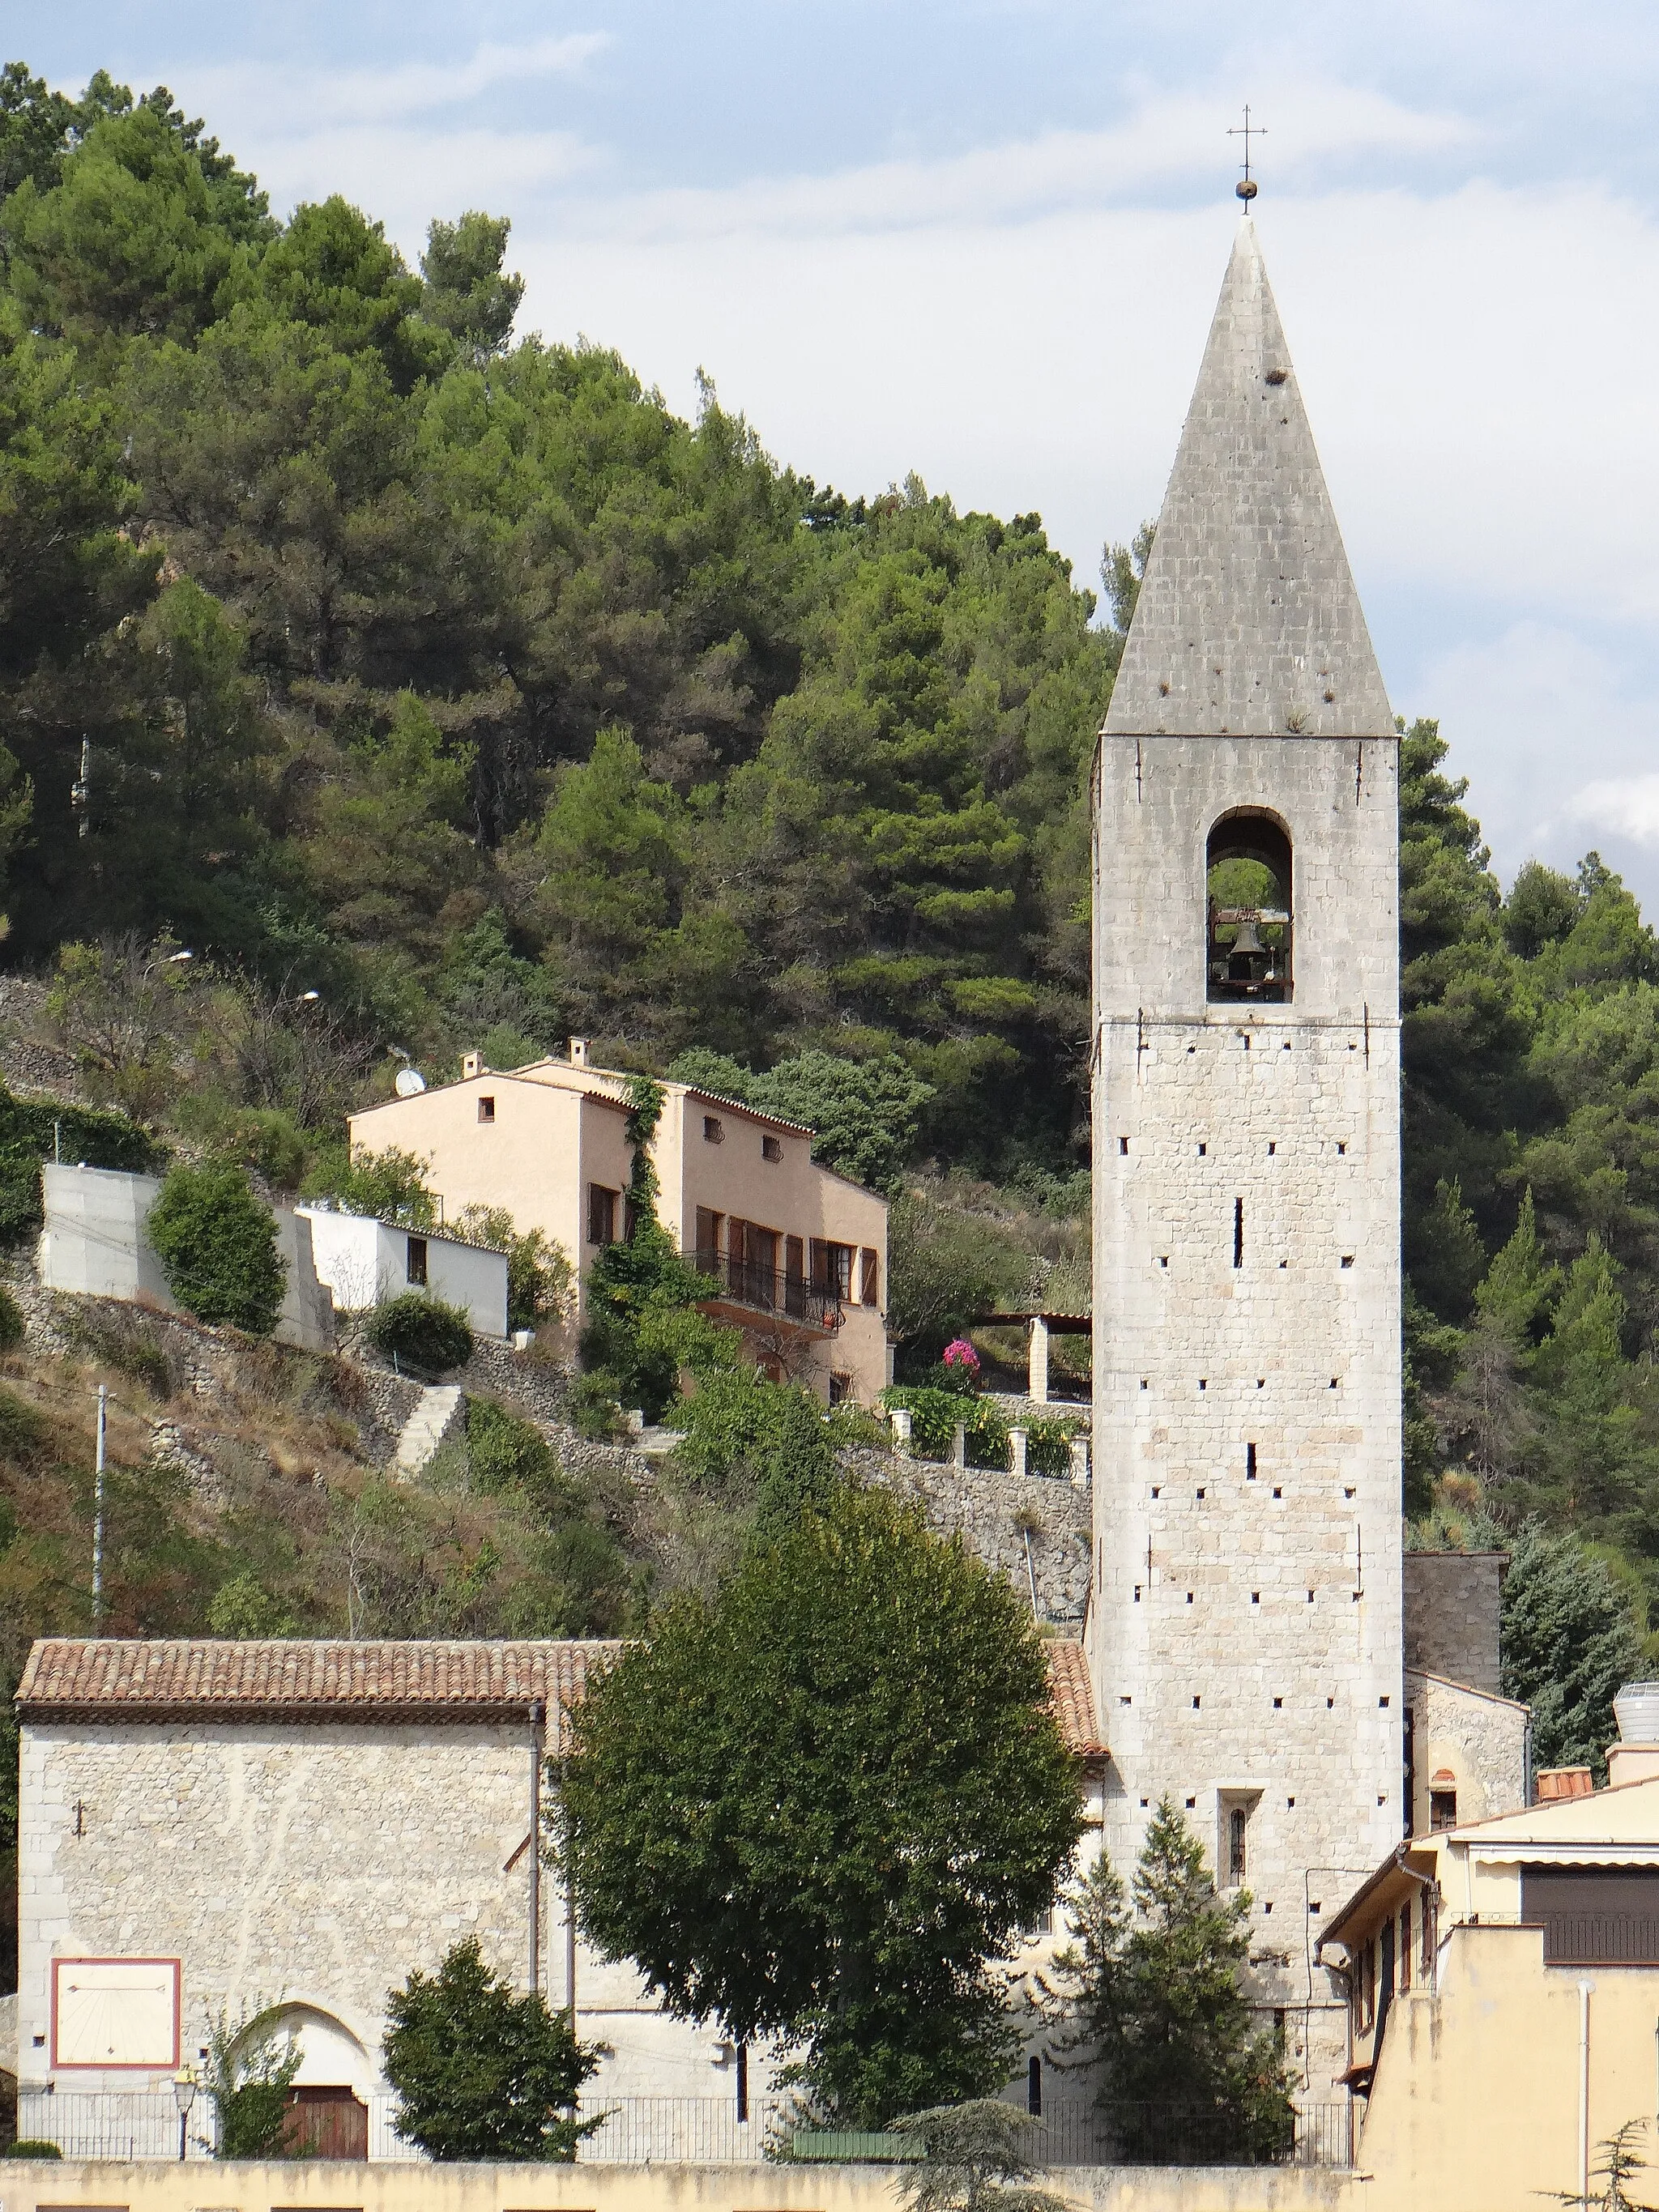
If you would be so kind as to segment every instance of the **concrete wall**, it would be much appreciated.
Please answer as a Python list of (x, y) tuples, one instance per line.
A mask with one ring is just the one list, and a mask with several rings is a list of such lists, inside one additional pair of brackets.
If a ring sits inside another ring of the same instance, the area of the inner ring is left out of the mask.
[[(1106, 1842), (1116, 1863), (1131, 1864), (1159, 1796), (1170, 1793), (1215, 1853), (1234, 1803), (1248, 1811), (1252, 1951), (1262, 2002), (1299, 2006), (1315, 1987), (1307, 1931), (1376, 1864), (1401, 1832), (1399, 1029), (1397, 1018), (1397, 744), (1387, 740), (1179, 738), (1103, 741), (1096, 843), (1095, 1327), (1096, 1580), (1091, 1633), (1101, 1725), (1114, 1750)], [(1294, 848), (1295, 999), (1284, 1006), (1208, 1003), (1206, 994), (1206, 853), (1210, 826), (1230, 808), (1271, 806)], [(1310, 2059), (1310, 2094), (1328, 2097), (1339, 2045)], [(1243, 1252), (1235, 1266), (1235, 1206), (1243, 1201)]]
[(1580, 1982), (1590, 1984), (1588, 2016), (1589, 2141), (1592, 2149), (1628, 2119), (1653, 2115), (1655, 2098), (1655, 2022), (1659, 2014), (1659, 1971), (1631, 1967), (1546, 1968), (1542, 1930), (1537, 1928), (1462, 1926), (1453, 1929), (1441, 1945), (1438, 1989), (1395, 1995), (1357, 2154), (1368, 2205), (1433, 2205), (1437, 2212), (1474, 2212), (1544, 2202), (1551, 2194), (1579, 2190)]
[[(225, 2164), (206, 2176), (201, 2165), (155, 2161), (130, 2164), (7, 2164), (3, 2170), (6, 2212), (55, 2212), (68, 2205), (100, 2207), (101, 2212), (195, 2212), (208, 2194), (220, 2212), (898, 2212), (900, 2173), (889, 2167), (776, 2164), (666, 2165), (365, 2166), (313, 2160), (272, 2164)], [(1073, 2206), (1106, 2212), (1313, 2212), (1376, 2203), (1376, 2190), (1345, 2172), (1307, 2170), (1083, 2168), (1058, 2171), (1047, 2184)]]
[[(45, 1225), (36, 1250), (40, 1277), (46, 1288), (77, 1295), (112, 1297), (172, 1313), (178, 1310), (164, 1269), (144, 1233), (144, 1223), (161, 1186), (155, 1177), (49, 1163), (42, 1170)], [(315, 1273), (309, 1222), (286, 1208), (274, 1208), (277, 1249), (285, 1270), (284, 1291), (274, 1334), (278, 1340), (311, 1350), (331, 1350), (335, 1340), (331, 1300)]]
[[(189, 2054), (205, 2041), (209, 2019), (278, 2002), (308, 2008), (359, 2053), (352, 2085), (365, 2095), (377, 2087), (386, 1993), (416, 1966), (431, 1972), (456, 1940), (476, 1933), (488, 1960), (522, 1988), (529, 1968), (531, 1854), (516, 1853), (529, 1832), (531, 1751), (527, 1723), (111, 1723), (29, 1725), (22, 1732), (20, 1845), (20, 2075), (26, 2082), (50, 2079), (49, 2015), (52, 1955), (182, 1960), (182, 2047)], [(575, 1988), (580, 2033), (612, 2046), (588, 2094), (718, 2096), (727, 2089), (710, 2037), (665, 2018), (629, 1967), (603, 1965), (578, 1945)], [(568, 2002), (562, 1898), (556, 1875), (543, 1869), (540, 1986), (556, 2007)], [(76, 2070), (61, 2079), (64, 2090), (143, 2087), (137, 2076)], [(769, 2075), (757, 2053), (752, 2087), (761, 2094)]]
[(1402, 1599), (1404, 1658), (1407, 1668), (1449, 1679), (1497, 1696), (1501, 1692), (1499, 1620), (1502, 1584), (1509, 1558), (1503, 1553), (1462, 1553), (1407, 1551), (1403, 1561)]
[(1407, 1706), (1413, 1717), (1413, 1800), (1411, 1829), (1413, 1835), (1427, 1834), (1431, 1826), (1430, 1792), (1440, 1773), (1451, 1774), (1458, 1823), (1477, 1821), (1522, 1808), (1528, 1803), (1529, 1715), (1527, 1706), (1408, 1668), (1405, 1677)]
[[(303, 1206), (295, 1211), (308, 1222), (318, 1271), (341, 1310), (361, 1311), (410, 1288), (409, 1251), (411, 1233), (371, 1218)], [(428, 1232), (421, 1237), (426, 1247), (426, 1287), (433, 1297), (464, 1310), (475, 1333), (500, 1339), (507, 1334), (507, 1263), (505, 1255)]]

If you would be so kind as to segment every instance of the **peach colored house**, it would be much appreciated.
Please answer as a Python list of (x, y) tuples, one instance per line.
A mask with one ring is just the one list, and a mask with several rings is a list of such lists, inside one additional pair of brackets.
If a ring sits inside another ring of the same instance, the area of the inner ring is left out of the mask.
[[(680, 1249), (722, 1285), (707, 1310), (744, 1330), (751, 1355), (774, 1377), (800, 1382), (831, 1402), (849, 1397), (871, 1405), (889, 1378), (886, 1332), (887, 1203), (881, 1196), (811, 1161), (811, 1131), (728, 1099), (672, 1081), (651, 1151), (659, 1184), (659, 1216)], [(461, 1080), (363, 1110), (349, 1118), (353, 1152), (408, 1152), (428, 1162), (428, 1180), (449, 1218), (471, 1203), (507, 1209), (520, 1232), (537, 1227), (569, 1255), (582, 1282), (601, 1249), (625, 1236), (631, 1156), (626, 1138), (626, 1077), (588, 1065), (586, 1040), (575, 1039), (568, 1060), (542, 1060), (508, 1073), (488, 1069), (476, 1053), (465, 1056)]]

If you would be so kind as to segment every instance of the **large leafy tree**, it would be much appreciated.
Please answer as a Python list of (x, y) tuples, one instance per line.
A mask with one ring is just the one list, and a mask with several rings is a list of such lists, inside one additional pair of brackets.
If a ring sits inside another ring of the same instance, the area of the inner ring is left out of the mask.
[(889, 1492), (846, 1488), (786, 1519), (774, 1541), (757, 1545), (714, 1598), (680, 1597), (587, 1694), (563, 1777), (569, 1863), (584, 1931), (606, 1956), (634, 1959), (669, 2007), (683, 2017), (718, 2020), (737, 2039), (786, 2038), (805, 2046), (800, 2079), (824, 2111), (861, 2124), (1000, 2087), (1015, 2057), (998, 1963), (1054, 1890), (1080, 1829), (1077, 1776), (1048, 1705), (1042, 1650), (1012, 1592)]

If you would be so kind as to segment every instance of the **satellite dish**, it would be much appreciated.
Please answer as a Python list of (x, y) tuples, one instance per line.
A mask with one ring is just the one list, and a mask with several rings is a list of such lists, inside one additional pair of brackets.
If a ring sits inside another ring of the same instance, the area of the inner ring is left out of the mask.
[(419, 1095), (426, 1090), (425, 1079), (411, 1066), (405, 1066), (398, 1070), (395, 1079), (395, 1089), (398, 1097), (407, 1098)]

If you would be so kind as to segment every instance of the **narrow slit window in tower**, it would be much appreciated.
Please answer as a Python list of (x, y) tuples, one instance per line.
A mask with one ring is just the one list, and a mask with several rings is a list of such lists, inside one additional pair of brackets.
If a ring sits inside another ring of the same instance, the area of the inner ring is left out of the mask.
[(1233, 1267), (1242, 1268), (1243, 1252), (1243, 1199), (1240, 1196), (1235, 1198), (1233, 1229)]
[(1246, 1443), (1246, 1474), (1248, 1480), (1255, 1480), (1257, 1476), (1257, 1447), (1255, 1442), (1252, 1441)]
[(1228, 1817), (1228, 1865), (1230, 1887), (1243, 1883), (1247, 1870), (1247, 1815), (1244, 1807), (1235, 1805), (1230, 1810)]

